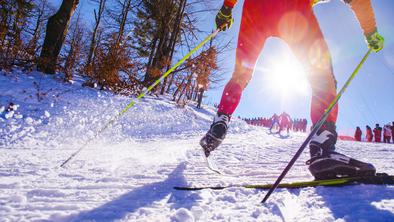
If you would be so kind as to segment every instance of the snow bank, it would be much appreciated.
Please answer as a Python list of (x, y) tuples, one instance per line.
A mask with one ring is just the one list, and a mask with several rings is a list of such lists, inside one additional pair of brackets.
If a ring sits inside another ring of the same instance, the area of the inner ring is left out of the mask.
[[(133, 98), (117, 95), (104, 91), (81, 87), (83, 79), (79, 78), (72, 84), (64, 83), (60, 75), (44, 75), (35, 72), (27, 74), (22, 74), (17, 72), (9, 73), (0, 72), (0, 122), (1, 126), (0, 135), (0, 145), (9, 148), (21, 148), (32, 149), (41, 147), (70, 149), (81, 144), (93, 136), (112, 118), (116, 116)], [(126, 113), (109, 129), (99, 136), (100, 141), (112, 144), (123, 141), (127, 138), (138, 139), (188, 134), (206, 131), (210, 124), (214, 113), (214, 109), (200, 110), (195, 108), (195, 104), (188, 105), (184, 108), (177, 107), (175, 103), (166, 98), (158, 98), (146, 96)], [(234, 120), (232, 130), (237, 131), (247, 130), (248, 126), (242, 121)]]

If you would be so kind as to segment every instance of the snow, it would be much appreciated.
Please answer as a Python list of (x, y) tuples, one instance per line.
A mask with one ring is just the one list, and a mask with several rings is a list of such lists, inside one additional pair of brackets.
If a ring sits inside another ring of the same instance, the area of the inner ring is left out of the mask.
[[(217, 165), (225, 175), (217, 175), (206, 168), (198, 142), (211, 123), (214, 109), (206, 106), (199, 111), (192, 103), (183, 108), (178, 107), (167, 98), (145, 97), (108, 129), (92, 142), (63, 169), (58, 166), (89, 139), (110, 119), (130, 102), (131, 98), (80, 86), (83, 80), (79, 76), (72, 84), (64, 83), (60, 75), (48, 76), (37, 73), (22, 74), (19, 70), (11, 73), (0, 73), (0, 221), (225, 221), (394, 221), (394, 186), (365, 185), (341, 187), (320, 187), (291, 190), (279, 189), (274, 192), (266, 204), (259, 204), (267, 191), (234, 187), (223, 190), (177, 191), (172, 186), (209, 186), (235, 184), (264, 184), (273, 182), (306, 137), (304, 133), (292, 133), (288, 138), (269, 135), (265, 128), (247, 126), (243, 121), (233, 118), (227, 138), (219, 149), (213, 152)], [(394, 174), (394, 144), (381, 144), (338, 141), (338, 151), (361, 160), (373, 163), (379, 171)], [(304, 163), (309, 158), (306, 150), (283, 181), (288, 182), (313, 179)], [(16, 109), (6, 111), (11, 102)]]

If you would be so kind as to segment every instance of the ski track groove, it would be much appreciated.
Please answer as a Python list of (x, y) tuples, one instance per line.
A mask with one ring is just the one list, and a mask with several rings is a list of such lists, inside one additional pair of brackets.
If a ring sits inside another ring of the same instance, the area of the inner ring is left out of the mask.
[[(66, 212), (71, 216), (65, 219), (78, 218), (78, 212), (96, 207), (123, 194), (156, 182), (160, 183), (183, 161), (186, 167), (180, 176), (184, 178), (189, 185), (198, 186), (206, 186), (240, 184), (260, 184), (273, 182), (291, 157), (291, 152), (284, 152), (284, 149), (295, 148), (282, 140), (273, 142), (282, 144), (283, 149), (278, 149), (274, 144), (266, 147), (260, 146), (237, 145), (244, 139), (240, 134), (229, 135), (229, 141), (213, 153), (215, 160), (224, 171), (226, 175), (219, 175), (209, 170), (204, 163), (201, 150), (193, 146), (180, 152), (180, 156), (169, 163), (151, 164), (138, 166), (128, 165), (127, 162), (132, 161), (133, 157), (119, 158), (120, 165), (107, 160), (94, 164), (98, 159), (89, 155), (88, 159), (79, 159), (71, 169), (57, 169), (59, 172), (49, 167), (57, 165), (60, 158), (52, 158), (52, 151), (43, 149), (39, 150), (47, 162), (47, 166), (40, 166), (35, 158), (27, 163), (22, 152), (15, 152), (11, 155), (6, 155), (8, 161), (2, 163), (0, 169), (2, 176), (16, 179), (17, 186), (0, 183), (2, 190), (0, 197), (0, 203), (6, 203), (10, 198), (18, 201), (8, 205), (17, 216), (28, 219), (39, 219), (43, 214), (60, 215)], [(278, 189), (271, 202), (276, 203), (266, 206), (269, 211), (258, 212), (258, 203), (264, 192), (256, 190), (246, 190), (242, 188), (229, 188), (228, 191), (200, 191), (196, 192), (202, 199), (206, 195), (211, 196), (207, 199), (208, 209), (215, 209), (220, 202), (225, 209), (238, 212), (239, 216), (232, 214), (227, 215), (213, 214), (209, 217), (200, 216), (201, 220), (211, 220), (226, 221), (230, 218), (241, 218), (249, 214), (252, 207), (258, 219), (263, 214), (270, 214), (266, 221), (292, 221), (296, 219), (302, 220), (300, 214), (310, 218), (323, 219), (316, 216), (319, 212), (329, 215), (329, 210), (324, 207), (320, 197), (315, 192), (316, 188), (307, 188), (300, 191), (288, 191), (284, 189)], [(289, 173), (283, 182), (287, 182), (312, 179), (304, 164), (309, 156), (304, 154)], [(376, 161), (385, 160), (384, 155), (375, 153), (369, 157)], [(161, 141), (156, 140), (143, 142), (146, 143), (159, 144), (174, 143), (167, 140)], [(311, 206), (302, 201), (311, 197), (316, 202)], [(128, 214), (127, 219), (138, 218), (134, 213)], [(239, 202), (245, 202), (252, 205), (232, 205)], [(258, 129), (253, 134), (264, 137)], [(116, 164), (115, 168), (109, 169), (105, 167), (112, 164)], [(166, 185), (169, 190), (177, 182)], [(309, 210), (305, 211), (305, 208), (319, 208), (314, 211)], [(333, 217), (327, 216), (326, 221), (332, 221)], [(83, 163), (84, 168), (74, 168)], [(185, 141), (197, 141), (197, 137)], [(168, 191), (170, 195), (176, 195), (174, 191)], [(380, 168), (392, 170), (388, 167), (380, 166)], [(297, 139), (302, 142), (303, 137), (301, 136)], [(135, 169), (141, 169), (137, 175)], [(25, 186), (23, 181), (30, 181)], [(362, 146), (358, 149), (364, 149), (368, 147)], [(130, 167), (135, 168), (128, 173)], [(301, 200), (296, 197), (298, 192)], [(11, 195), (18, 192), (18, 196)], [(37, 211), (41, 213), (31, 213)], [(357, 153), (353, 156), (358, 157)], [(36, 170), (28, 170), (32, 168)]]

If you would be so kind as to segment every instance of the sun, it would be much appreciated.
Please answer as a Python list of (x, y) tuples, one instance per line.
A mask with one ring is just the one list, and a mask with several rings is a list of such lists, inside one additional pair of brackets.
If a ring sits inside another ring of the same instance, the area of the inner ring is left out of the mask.
[(265, 81), (267, 81), (267, 84), (271, 86), (272, 90), (277, 93), (280, 93), (282, 97), (291, 97), (295, 95), (304, 95), (308, 93), (309, 86), (307, 78), (303, 67), (294, 55), (286, 50), (287, 51), (282, 52), (275, 56), (275, 58), (271, 59), (265, 68), (266, 76)]

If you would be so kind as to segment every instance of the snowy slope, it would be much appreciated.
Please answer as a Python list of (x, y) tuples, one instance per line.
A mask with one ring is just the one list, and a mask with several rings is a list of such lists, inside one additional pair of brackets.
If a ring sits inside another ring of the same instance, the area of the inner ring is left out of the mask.
[[(211, 190), (195, 191), (176, 191), (171, 187), (186, 185), (208, 185), (272, 183), (307, 135), (294, 133), (289, 138), (281, 138), (267, 134), (267, 129), (247, 126), (244, 122), (234, 118), (227, 138), (214, 155), (225, 176), (214, 174), (206, 168), (197, 142), (209, 126), (214, 110), (208, 107), (202, 110), (195, 109), (192, 104), (181, 109), (165, 98), (147, 97), (130, 110), (111, 128), (90, 144), (65, 168), (59, 168), (60, 164), (107, 121), (129, 102), (130, 98), (79, 86), (82, 81), (77, 79), (74, 84), (64, 84), (58, 76), (44, 76), (38, 73), (22, 74), (16, 72), (9, 74), (0, 73), (0, 222), (7, 221), (394, 221), (394, 186), (361, 185), (338, 188), (307, 188), (296, 190), (279, 189), (271, 197), (267, 204), (258, 204), (266, 192), (252, 189), (234, 188), (218, 191)], [(373, 163), (380, 171), (394, 174), (394, 145), (361, 143), (338, 141), (339, 151), (359, 159)], [(312, 179), (304, 163), (309, 157), (306, 151), (285, 179), (286, 182)], [(14, 103), (15, 111), (6, 111), (10, 102)]]

